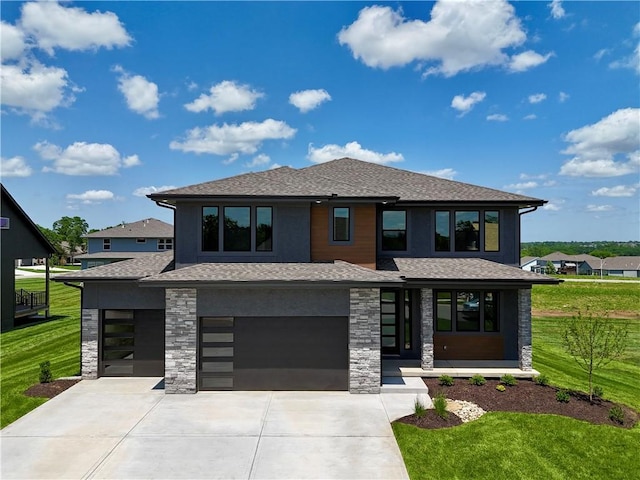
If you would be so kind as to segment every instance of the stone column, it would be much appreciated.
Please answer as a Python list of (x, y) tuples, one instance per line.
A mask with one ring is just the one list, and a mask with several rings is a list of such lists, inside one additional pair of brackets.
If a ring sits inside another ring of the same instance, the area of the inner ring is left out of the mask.
[(433, 294), (433, 290), (431, 289), (424, 288), (420, 290), (421, 298), (420, 310), (421, 314), (421, 340), (422, 344), (421, 363), (421, 367), (426, 370), (432, 370), (434, 367), (434, 345), (433, 341), (434, 323)]
[(351, 288), (350, 293), (349, 341), (349, 393), (371, 393), (376, 394), (380, 392), (381, 376), (380, 311), (380, 292), (378, 288)]
[(165, 393), (195, 393), (197, 389), (196, 378), (197, 370), (197, 312), (196, 307), (197, 289), (181, 288), (172, 289), (168, 287), (165, 292), (166, 309), (165, 314)]
[(531, 321), (531, 289), (518, 289), (518, 344), (519, 366), (522, 371), (529, 371), (533, 369), (532, 364), (532, 344)]
[(98, 361), (99, 355), (98, 346), (99, 324), (99, 309), (82, 309), (81, 313), (82, 317), (81, 334), (81, 374), (83, 379), (98, 379)]

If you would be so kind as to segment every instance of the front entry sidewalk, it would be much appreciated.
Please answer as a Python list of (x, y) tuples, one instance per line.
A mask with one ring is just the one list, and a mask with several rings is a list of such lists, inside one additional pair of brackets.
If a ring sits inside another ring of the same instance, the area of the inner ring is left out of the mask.
[(412, 412), (414, 397), (406, 394), (358, 395), (342, 392), (202, 392), (191, 395), (166, 395), (162, 389), (154, 389), (161, 378), (101, 378), (97, 380), (84, 380), (26, 415), (1, 431), (1, 479), (72, 478), (144, 479), (168, 478), (234, 478), (257, 479), (266, 478), (407, 479), (408, 475), (390, 425), (390, 420)]

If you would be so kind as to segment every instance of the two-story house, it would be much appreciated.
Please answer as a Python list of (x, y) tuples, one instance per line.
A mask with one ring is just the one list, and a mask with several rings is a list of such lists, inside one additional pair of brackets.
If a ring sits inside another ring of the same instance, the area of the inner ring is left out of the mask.
[(152, 253), (157, 253), (173, 249), (173, 226), (165, 222), (152, 218), (122, 224), (85, 235), (87, 242), (87, 254), (76, 255), (75, 259), (80, 260), (82, 269), (91, 268), (119, 261), (147, 256)]
[(82, 330), (82, 371), (85, 378), (112, 375), (164, 375), (166, 393), (224, 389), (249, 390), (348, 390), (355, 393), (379, 392), (384, 361), (417, 363), (428, 373), (440, 360), (508, 360), (517, 362), (523, 371), (532, 371), (531, 332), (531, 285), (559, 281), (519, 269), (520, 217), (546, 203), (542, 200), (346, 158), (300, 169), (286, 167), (237, 176), (149, 195), (158, 205), (174, 210), (176, 231), (174, 251), (59, 276), (57, 281), (83, 281)]

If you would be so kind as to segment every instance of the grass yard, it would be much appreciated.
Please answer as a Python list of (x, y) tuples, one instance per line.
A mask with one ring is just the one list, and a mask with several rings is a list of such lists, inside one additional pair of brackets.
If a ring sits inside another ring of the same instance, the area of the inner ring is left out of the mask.
[[(80, 308), (80, 294), (79, 290), (50, 281), (51, 295), (51, 320), (43, 323), (23, 327), (0, 334), (0, 427), (4, 427), (46, 401), (46, 399), (29, 397), (22, 395), (26, 389), (39, 381), (39, 363), (47, 360), (51, 361), (51, 368), (54, 378), (77, 375), (80, 369)], [(44, 279), (18, 279), (15, 287), (28, 290), (45, 290)]]

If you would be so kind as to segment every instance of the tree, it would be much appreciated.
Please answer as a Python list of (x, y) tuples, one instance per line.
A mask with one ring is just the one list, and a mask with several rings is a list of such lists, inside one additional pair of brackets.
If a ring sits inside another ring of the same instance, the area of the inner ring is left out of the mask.
[(53, 223), (53, 231), (59, 235), (62, 241), (66, 241), (68, 243), (72, 262), (77, 246), (84, 246), (85, 242), (83, 236), (88, 232), (88, 225), (86, 221), (78, 216), (72, 217), (65, 216)]
[(46, 237), (49, 242), (55, 249), (55, 253), (52, 257), (52, 264), (55, 265), (61, 264), (60, 263), (61, 258), (64, 257), (64, 250), (62, 249), (60, 236), (54, 231), (45, 227), (38, 225), (37, 226), (42, 234)]
[(547, 261), (547, 263), (545, 267), (545, 273), (549, 275), (551, 275), (556, 274), (556, 270), (554, 265), (551, 261)]
[(579, 311), (577, 316), (572, 317), (565, 329), (563, 343), (568, 352), (572, 355), (579, 366), (588, 374), (589, 396), (590, 401), (593, 401), (593, 372), (599, 368), (606, 365), (623, 354), (627, 344), (628, 328), (626, 324), (617, 326), (610, 322), (607, 314), (595, 315), (590, 312), (584, 317)]

